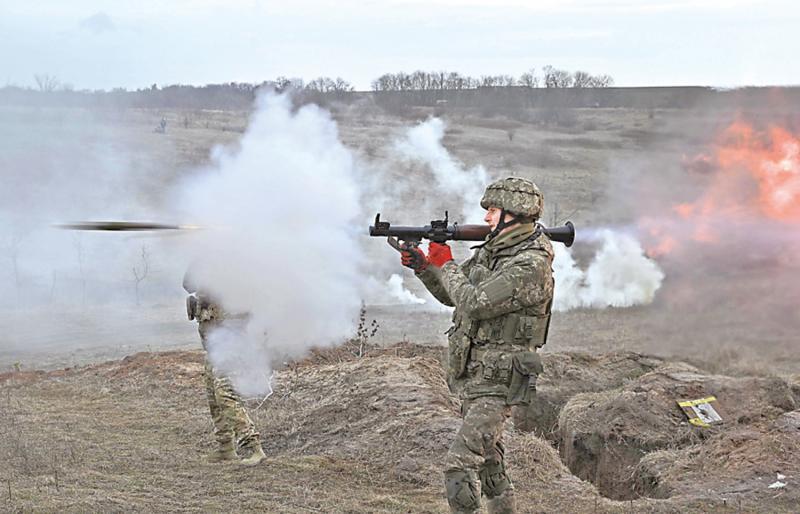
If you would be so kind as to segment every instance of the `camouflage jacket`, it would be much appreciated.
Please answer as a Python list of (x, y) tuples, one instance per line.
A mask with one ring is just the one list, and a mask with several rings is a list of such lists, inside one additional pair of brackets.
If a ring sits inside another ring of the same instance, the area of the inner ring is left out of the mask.
[(523, 224), (479, 247), (469, 259), (460, 265), (449, 261), (441, 269), (431, 266), (417, 275), (431, 293), (443, 304), (454, 307), (453, 324), (448, 333), (449, 344), (448, 379), (451, 389), (466, 398), (485, 396), (508, 396), (510, 404), (522, 403), (511, 397), (523, 393), (508, 389), (514, 385), (515, 373), (535, 377), (541, 370), (541, 364), (535, 350), (546, 342), (554, 285), (552, 272), (553, 250), (549, 239), (538, 231), (533, 224)]

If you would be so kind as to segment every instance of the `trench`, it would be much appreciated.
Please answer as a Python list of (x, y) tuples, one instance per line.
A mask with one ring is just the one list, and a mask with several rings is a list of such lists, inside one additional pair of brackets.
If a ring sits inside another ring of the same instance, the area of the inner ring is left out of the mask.
[(563, 461), (573, 474), (594, 484), (601, 495), (613, 500), (624, 501), (643, 497), (663, 499), (670, 497), (670, 492), (661, 490), (657, 474), (647, 474), (645, 469), (640, 465), (649, 451), (626, 439), (603, 439), (596, 434), (578, 438), (574, 434), (566, 433), (559, 442), (559, 452)]
[(659, 459), (645, 459), (645, 457), (665, 448), (658, 444), (650, 444), (624, 437), (603, 437), (600, 433), (589, 430), (576, 430), (569, 426), (559, 426), (559, 417), (570, 398), (560, 395), (558, 389), (539, 391), (529, 406), (514, 408), (514, 426), (519, 430), (531, 432), (545, 439), (557, 449), (564, 465), (577, 477), (593, 484), (601, 495), (611, 500), (624, 501), (640, 498), (667, 499), (673, 494), (659, 480), (659, 471), (663, 466)]
[(659, 482), (659, 470), (664, 463), (658, 459), (649, 460), (644, 458), (663, 448), (645, 446), (641, 442), (622, 437), (616, 438), (604, 438), (599, 433), (582, 431), (578, 432), (567, 427), (559, 427), (558, 420), (564, 405), (555, 403), (545, 395), (539, 395), (528, 407), (515, 407), (514, 418), (515, 427), (520, 430), (534, 433), (550, 442), (558, 451), (562, 461), (573, 475), (594, 485), (602, 496), (615, 501), (626, 501), (640, 498), (667, 499), (673, 494)]
[[(747, 441), (761, 438), (764, 420), (776, 424), (767, 430), (795, 433), (799, 423), (800, 385), (777, 377), (733, 377), (705, 375), (683, 364), (673, 364), (663, 369), (632, 385), (630, 373), (616, 374), (618, 379), (590, 388), (584, 380), (572, 381), (567, 373), (550, 380), (541, 386), (529, 406), (515, 408), (514, 427), (546, 439), (557, 449), (564, 465), (577, 477), (595, 485), (599, 494), (611, 500), (624, 501), (640, 498), (664, 499), (683, 494), (674, 478), (676, 460), (687, 455), (687, 449), (712, 441), (716, 445), (729, 441)], [(720, 399), (716, 405), (724, 421), (717, 427), (698, 429), (689, 424), (676, 402), (675, 398), (699, 398), (716, 395)], [(550, 367), (557, 373), (558, 365)]]

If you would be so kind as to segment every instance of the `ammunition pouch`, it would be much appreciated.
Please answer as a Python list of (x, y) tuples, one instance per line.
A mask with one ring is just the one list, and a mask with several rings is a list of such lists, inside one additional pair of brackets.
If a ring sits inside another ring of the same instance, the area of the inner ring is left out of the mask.
[(476, 354), (480, 355), (481, 375), (484, 380), (495, 384), (504, 385), (508, 385), (511, 378), (513, 355), (514, 354), (499, 350), (487, 350), (483, 352), (477, 351)]
[(199, 305), (199, 300), (194, 294), (190, 294), (186, 299), (186, 306), (188, 319), (191, 321), (196, 319), (198, 317)]
[(506, 400), (508, 405), (529, 405), (532, 396), (536, 389), (536, 383), (538, 375), (542, 373), (543, 369), (540, 356), (534, 351), (528, 352), (520, 352), (514, 355), (512, 362), (512, 370), (507, 399)]
[(453, 381), (463, 378), (466, 373), (469, 359), (471, 342), (469, 338), (463, 334), (457, 332), (461, 324), (461, 319), (456, 319), (453, 326), (447, 331), (448, 339), (448, 381), (452, 390), (453, 385)]
[(532, 395), (535, 391), (537, 377), (543, 370), (540, 356), (534, 351), (510, 346), (506, 348), (493, 345), (489, 347), (473, 346), (471, 353), (473, 362), (480, 367), (480, 378), (489, 385), (501, 386), (500, 390), (505, 391), (507, 405), (526, 405), (530, 403)]
[(509, 314), (504, 316), (487, 320), (472, 322), (477, 325), (474, 336), (476, 341), (488, 343), (502, 343), (530, 348), (539, 348), (545, 344), (548, 328), (549, 315), (538, 316), (513, 314)]

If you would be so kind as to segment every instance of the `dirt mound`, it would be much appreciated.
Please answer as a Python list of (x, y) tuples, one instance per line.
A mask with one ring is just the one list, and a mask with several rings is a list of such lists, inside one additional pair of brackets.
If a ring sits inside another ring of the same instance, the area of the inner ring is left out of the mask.
[[(785, 415), (797, 407), (798, 398), (787, 380), (777, 378), (707, 375), (687, 364), (667, 363), (616, 389), (595, 393), (579, 393), (565, 405), (559, 417), (560, 452), (565, 463), (577, 476), (592, 481), (604, 495), (617, 499), (630, 499), (641, 495), (662, 498), (678, 495), (686, 497), (707, 496), (724, 481), (741, 482), (773, 474), (779, 469), (800, 469), (796, 463), (797, 435), (775, 436), (775, 425), (780, 419), (786, 426), (792, 418)], [(714, 405), (724, 420), (724, 424), (703, 428), (690, 425), (676, 401), (702, 398), (716, 396)]]
[(0, 384), (6, 384), (12, 386), (44, 380), (87, 375), (92, 375), (109, 379), (164, 379), (177, 382), (189, 382), (202, 376), (204, 358), (202, 352), (192, 351), (170, 351), (161, 353), (141, 352), (127, 356), (118, 361), (112, 361), (80, 367), (46, 371), (41, 370), (19, 371), (0, 373)]
[(600, 391), (621, 387), (625, 383), (651, 371), (663, 363), (662, 359), (633, 352), (617, 352), (600, 355), (594, 355), (583, 352), (566, 352), (562, 353), (542, 353), (544, 371), (537, 381), (537, 393), (529, 406), (516, 408), (514, 418), (516, 429), (530, 431), (554, 441), (558, 441), (557, 426), (559, 413), (565, 404), (575, 395), (583, 392)]
[(439, 471), (429, 457), (445, 452), (458, 426), (458, 408), (449, 395), (439, 361), (426, 357), (399, 358), (389, 355), (379, 355), (370, 358), (317, 366), (305, 365), (277, 373), (273, 395), (258, 412), (258, 418), (266, 420), (262, 433), (268, 452), (355, 456), (364, 459), (374, 458), (390, 464), (397, 476), (413, 482), (432, 483), (439, 481)]
[[(437, 490), (442, 485), (442, 462), (460, 424), (459, 406), (447, 389), (444, 372), (439, 361), (442, 349), (403, 344), (380, 351), (376, 350), (361, 359), (349, 357), (338, 350), (319, 352), (294, 366), (277, 374), (273, 395), (255, 415), (265, 421), (262, 433), (268, 453), (272, 452), (355, 457), (383, 464), (393, 478), (414, 485), (425, 485)], [(510, 470), (522, 495), (540, 494), (553, 490), (554, 484), (564, 488), (562, 500), (567, 505), (581, 499), (593, 506), (599, 495), (592, 486), (575, 478), (563, 464), (553, 446), (534, 435), (511, 430), (506, 444), (510, 449)], [(315, 364), (330, 361), (331, 355), (345, 360), (336, 364)]]

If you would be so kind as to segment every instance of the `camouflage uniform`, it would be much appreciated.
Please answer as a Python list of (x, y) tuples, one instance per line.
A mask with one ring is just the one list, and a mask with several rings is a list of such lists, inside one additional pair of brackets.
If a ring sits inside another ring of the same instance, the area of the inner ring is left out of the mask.
[[(235, 390), (229, 377), (216, 373), (206, 353), (204, 372), (204, 379), (208, 404), (215, 428), (215, 438), (219, 444), (217, 453), (212, 455), (217, 461), (235, 457), (236, 448), (253, 453), (261, 453), (260, 436), (246, 410), (240, 396)], [(244, 322), (245, 316), (228, 314), (205, 295), (197, 292), (190, 282), (187, 275), (184, 284), (185, 289), (191, 293), (187, 301), (187, 309), (190, 320), (198, 320), (199, 332), (204, 349), (208, 350), (207, 343), (209, 334), (227, 320), (227, 326), (236, 321)]]
[[(449, 331), (448, 385), (461, 398), (463, 423), (447, 455), (445, 477), (448, 501), (453, 512), (479, 512), (481, 495), (486, 495), (490, 512), (514, 512), (513, 486), (505, 471), (503, 437), (505, 423), (511, 414), (511, 406), (528, 404), (535, 389), (536, 376), (543, 370), (536, 350), (546, 342), (553, 292), (552, 262), (553, 251), (550, 241), (533, 221), (541, 210), (541, 195), (531, 182), (520, 179), (506, 179), (488, 187), (482, 207), (509, 205), (526, 214), (523, 222), (485, 243), (462, 265), (449, 261), (440, 268), (429, 266), (416, 275), (442, 304), (455, 307), (452, 326)], [(520, 206), (520, 194), (515, 195), (516, 203), (507, 201), (503, 194), (516, 193), (514, 181), (521, 181), (523, 193), (533, 191), (538, 194), (522, 195), (522, 201), (533, 202)], [(498, 183), (504, 187), (492, 189)]]

